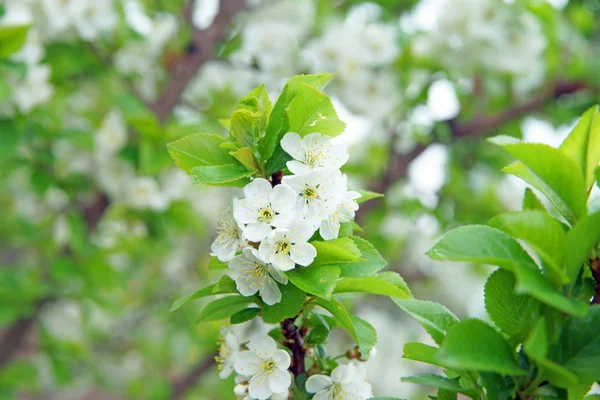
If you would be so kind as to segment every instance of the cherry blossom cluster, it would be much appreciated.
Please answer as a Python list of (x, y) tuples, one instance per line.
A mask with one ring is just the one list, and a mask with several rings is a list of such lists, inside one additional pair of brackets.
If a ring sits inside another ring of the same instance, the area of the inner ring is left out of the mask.
[(355, 200), (360, 197), (360, 193), (347, 190), (347, 177), (338, 169), (348, 161), (348, 154), (344, 145), (333, 143), (331, 137), (314, 132), (303, 137), (296, 133), (288, 132), (281, 141), (281, 148), (293, 158), (287, 162), (287, 168), (294, 175), (284, 176), (280, 183), (257, 177), (243, 188), (244, 198), (233, 200), (233, 207), (224, 211), (223, 216), (217, 227), (218, 236), (212, 245), (212, 255), (229, 264), (230, 273), (242, 295), (251, 296), (258, 292), (264, 302), (270, 306), (281, 301), (281, 293), (277, 283), (287, 284), (287, 278), (283, 272), (293, 270), (297, 265), (306, 267), (312, 263), (317, 254), (316, 249), (309, 241), (317, 231), (323, 240), (337, 239), (341, 224), (352, 220), (358, 205)]

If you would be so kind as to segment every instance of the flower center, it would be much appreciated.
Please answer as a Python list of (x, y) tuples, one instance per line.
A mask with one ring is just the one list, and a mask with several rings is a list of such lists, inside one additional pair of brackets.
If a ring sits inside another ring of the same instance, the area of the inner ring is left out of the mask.
[(311, 149), (313, 150), (308, 150), (306, 154), (306, 162), (309, 166), (314, 168), (314, 167), (318, 166), (323, 156), (322, 152), (317, 150)]
[(330, 395), (332, 400), (343, 400), (344, 398), (344, 390), (341, 384), (335, 384), (331, 387), (330, 391)]
[(261, 371), (268, 374), (274, 371), (276, 367), (276, 363), (272, 360), (266, 360), (268, 361), (264, 361), (260, 366)]
[(260, 209), (259, 210), (258, 215), (259, 213), (258, 220), (259, 222), (270, 223), (271, 223), (272, 220), (275, 214), (275, 212), (269, 207), (271, 206), (267, 206)]
[(231, 354), (231, 350), (230, 349), (225, 342), (223, 337), (219, 336), (220, 340), (219, 341), (220, 348), (219, 346), (219, 353), (216, 357), (215, 355), (215, 360), (217, 364), (217, 368), (220, 370), (223, 368), (226, 360)]
[(252, 269), (251, 267), (250, 274), (251, 276), (255, 282), (259, 282), (258, 281), (262, 282), (262, 278), (266, 276), (268, 272), (266, 267), (258, 263), (254, 263), (254, 265)]
[(291, 244), (290, 242), (286, 240), (281, 240), (283, 241), (278, 242), (276, 248), (276, 253), (281, 254), (289, 254), (290, 248), (291, 248)]
[(318, 198), (318, 192), (316, 187), (306, 186), (303, 192), (303, 196), (306, 200), (307, 201), (311, 201), (317, 198)]
[(238, 236), (237, 226), (232, 218), (227, 218), (222, 220), (217, 223), (217, 231), (219, 237), (228, 238), (237, 238)]

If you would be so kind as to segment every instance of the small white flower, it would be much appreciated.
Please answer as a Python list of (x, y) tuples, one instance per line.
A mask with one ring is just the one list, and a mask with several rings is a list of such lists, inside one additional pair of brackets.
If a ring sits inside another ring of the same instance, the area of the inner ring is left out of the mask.
[(282, 296), (276, 281), (283, 284), (287, 284), (287, 277), (271, 265), (265, 264), (259, 257), (258, 251), (253, 248), (244, 248), (243, 254), (232, 259), (229, 263), (232, 278), (236, 280), (238, 291), (244, 296), (252, 296), (258, 291), (265, 304), (272, 305), (281, 301)]
[(244, 187), (245, 198), (241, 200), (234, 199), (234, 217), (242, 227), (245, 236), (248, 240), (256, 242), (262, 241), (272, 231), (271, 227), (280, 228), (285, 228), (291, 222), (294, 217), (294, 209), (296, 201), (296, 194), (288, 186), (280, 184), (273, 188), (268, 180), (259, 177)]
[(281, 141), (281, 146), (294, 160), (287, 163), (288, 169), (295, 174), (303, 174), (315, 168), (327, 168), (338, 169), (348, 161), (349, 156), (345, 147), (343, 144), (333, 144), (331, 137), (322, 135), (319, 133), (312, 133), (302, 137), (296, 133), (292, 132), (288, 132)]
[(279, 394), (287, 392), (291, 382), (291, 378), (288, 371), (291, 361), (289, 354), (286, 352), (277, 348), (276, 341), (269, 336), (265, 335), (252, 338), (248, 345), (249, 350), (240, 352), (235, 360), (235, 371), (239, 374), (250, 377), (248, 389), (249, 395), (253, 398), (261, 400), (265, 400), (274, 394)]
[(114, 154), (122, 149), (126, 143), (127, 139), (127, 127), (121, 113), (116, 109), (112, 109), (104, 118), (99, 129), (96, 132), (95, 138), (96, 148), (102, 155), (110, 155)]
[(348, 364), (339, 366), (332, 371), (331, 377), (323, 375), (314, 375), (308, 378), (306, 382), (306, 390), (310, 393), (316, 393), (312, 400), (365, 400), (373, 396), (371, 385), (365, 379), (365, 372), (361, 365), (355, 362)]
[(211, 255), (216, 257), (221, 261), (226, 262), (232, 260), (235, 256), (240, 246), (240, 234), (238, 226), (229, 207), (221, 213), (221, 219), (217, 224), (217, 229), (218, 235), (211, 246)]
[(158, 185), (154, 178), (145, 176), (135, 178), (130, 182), (128, 182), (127, 201), (131, 207), (138, 209), (144, 209), (148, 208), (160, 212), (165, 211), (168, 207), (168, 201), (164, 195), (162, 194)]
[(348, 191), (344, 197), (344, 200), (337, 206), (336, 211), (327, 218), (323, 220), (320, 226), (319, 232), (322, 238), (326, 240), (331, 240), (338, 237), (341, 223), (349, 222), (354, 218), (356, 210), (358, 210), (359, 206), (355, 200), (361, 197), (360, 193), (353, 191)]
[(306, 266), (310, 265), (316, 256), (316, 249), (308, 241), (314, 232), (314, 229), (305, 221), (300, 220), (293, 223), (286, 229), (277, 229), (272, 231), (265, 240), (261, 242), (259, 249), (260, 257), (267, 262), (270, 262), (276, 268), (281, 271), (293, 270), (296, 264)]
[(299, 211), (315, 229), (321, 224), (321, 221), (325, 219), (335, 212), (338, 205), (342, 200), (347, 188), (347, 177), (338, 170), (330, 169), (314, 169), (302, 175), (287, 176), (283, 178), (283, 182), (294, 190), (298, 194), (296, 200)]
[(220, 348), (219, 349), (219, 355), (215, 357), (219, 371), (220, 369), (219, 376), (222, 379), (226, 379), (234, 370), (234, 363), (240, 349), (240, 344), (237, 337), (230, 328), (223, 327), (220, 332), (219, 341)]

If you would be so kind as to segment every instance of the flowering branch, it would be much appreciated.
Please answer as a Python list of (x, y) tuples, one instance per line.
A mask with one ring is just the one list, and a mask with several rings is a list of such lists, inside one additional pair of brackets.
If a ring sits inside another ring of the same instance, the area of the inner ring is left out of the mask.
[(303, 344), (307, 332), (306, 328), (298, 328), (295, 324), (296, 318), (286, 318), (281, 324), (281, 329), (282, 333), (287, 340), (284, 344), (292, 351), (292, 363), (290, 367), (290, 370), (296, 378), (305, 372), (305, 350)]

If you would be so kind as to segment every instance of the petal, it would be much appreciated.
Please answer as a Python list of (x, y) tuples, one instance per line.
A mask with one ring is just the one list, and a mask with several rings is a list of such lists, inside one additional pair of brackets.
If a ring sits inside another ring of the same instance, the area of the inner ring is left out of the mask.
[(277, 345), (274, 339), (267, 335), (257, 335), (252, 338), (249, 343), (248, 347), (254, 352), (262, 359), (268, 359), (272, 357), (275, 353), (277, 349)]
[(303, 177), (296, 175), (292, 176), (284, 176), (282, 180), (282, 183), (290, 187), (293, 191), (297, 193), (301, 193), (304, 190), (305, 184)]
[(259, 374), (255, 375), (250, 379), (249, 389), (249, 393), (252, 398), (260, 400), (265, 400), (269, 398), (273, 393), (268, 384), (268, 377), (265, 376), (263, 372)]
[(293, 189), (285, 184), (275, 186), (269, 198), (275, 212), (280, 213), (291, 211), (294, 207), (296, 203), (297, 194)]
[(281, 393), (285, 391), (290, 387), (291, 383), (291, 379), (290, 374), (287, 370), (276, 369), (271, 373), (269, 374), (268, 381), (269, 388), (275, 393)]
[(271, 262), (273, 266), (281, 271), (288, 271), (294, 269), (295, 265), (295, 262), (289, 256), (285, 255), (272, 254), (270, 258)]
[(246, 199), (253, 203), (260, 204), (267, 204), (269, 195), (272, 191), (272, 187), (271, 183), (267, 180), (263, 178), (257, 178), (244, 187), (244, 192)]
[(311, 167), (298, 161), (292, 160), (293, 161), (289, 161), (285, 164), (290, 171), (291, 172), (296, 175), (304, 175), (310, 172), (312, 169)]
[(244, 199), (240, 200), (234, 199), (234, 212), (233, 210), (235, 220), (240, 224), (244, 224), (256, 222), (258, 217), (258, 213), (257, 210), (248, 199)]
[(325, 390), (333, 384), (332, 380), (329, 376), (321, 375), (311, 375), (307, 380), (305, 384), (306, 391), (310, 393), (316, 393), (320, 391)]
[(305, 221), (300, 220), (295, 222), (288, 227), (289, 232), (287, 235), (290, 240), (295, 243), (300, 242), (305, 242), (309, 240), (312, 236), (315, 230), (309, 223)]
[(219, 373), (219, 377), (220, 379), (224, 379), (228, 378), (233, 371), (233, 369), (231, 365), (224, 365), (220, 371)]
[(336, 367), (331, 374), (332, 381), (339, 384), (346, 384), (350, 382), (353, 376), (353, 369), (351, 366), (341, 365)]
[(266, 262), (270, 262), (270, 258), (272, 253), (273, 253), (274, 246), (271, 240), (267, 239), (262, 241), (261, 242), (259, 246), (258, 253), (260, 255), (260, 259), (264, 260)]
[(259, 242), (265, 239), (272, 230), (270, 225), (266, 223), (262, 222), (255, 223), (251, 223), (246, 226), (243, 230), (245, 237), (250, 241)]
[(291, 358), (289, 354), (285, 351), (280, 349), (277, 349), (273, 357), (273, 359), (276, 363), (278, 368), (282, 370), (288, 370), (290, 366), (291, 362)]
[(314, 396), (312, 400), (334, 400), (334, 399), (333, 395), (328, 391), (330, 390), (326, 390), (318, 393)]
[(293, 132), (289, 132), (285, 134), (280, 143), (283, 150), (295, 159), (302, 161), (305, 159), (305, 146), (301, 137), (297, 133)]
[(269, 265), (268, 269), (270, 274), (274, 280), (284, 285), (288, 283), (288, 279), (286, 275), (285, 275), (279, 270), (271, 265)]
[(259, 285), (252, 277), (247, 274), (240, 273), (235, 279), (236, 281), (236, 286), (238, 290), (242, 295), (246, 297), (254, 295), (259, 289)]
[(261, 297), (264, 302), (268, 305), (273, 305), (281, 301), (282, 295), (277, 285), (274, 280), (267, 276), (264, 280), (264, 285), (261, 291)]
[(336, 213), (328, 217), (330, 218), (325, 220), (321, 223), (319, 231), (322, 238), (326, 240), (330, 240), (338, 238), (340, 227), (340, 223)]
[(211, 245), (211, 255), (217, 257), (220, 261), (227, 262), (233, 259), (239, 248), (239, 240), (231, 238), (225, 239), (221, 238), (217, 238)]
[(241, 351), (237, 356), (234, 363), (234, 368), (237, 373), (241, 375), (251, 376), (257, 374), (259, 371), (261, 360), (255, 352), (251, 351)]
[(303, 266), (307, 266), (311, 264), (316, 256), (317, 252), (314, 246), (305, 242), (293, 244), (290, 251), (290, 256), (293, 261), (298, 264)]
[(345, 145), (341, 144), (332, 144), (329, 150), (329, 159), (326, 167), (339, 169), (342, 166), (348, 161), (349, 157), (347, 150)]

